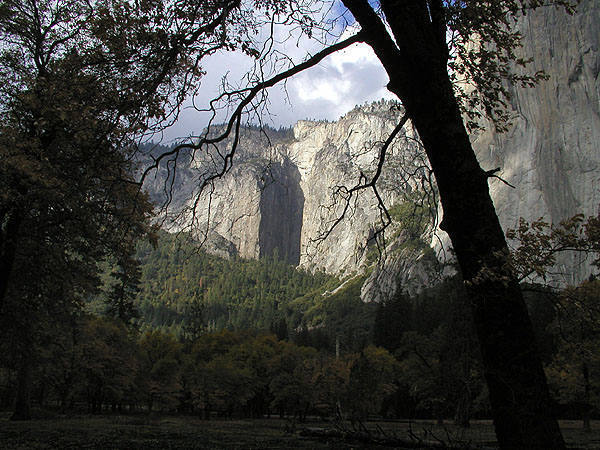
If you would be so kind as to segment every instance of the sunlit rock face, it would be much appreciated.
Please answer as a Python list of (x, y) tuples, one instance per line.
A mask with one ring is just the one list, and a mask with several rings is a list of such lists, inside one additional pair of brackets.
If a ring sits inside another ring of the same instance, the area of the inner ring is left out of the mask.
[[(234, 248), (239, 256), (253, 258), (276, 254), (291, 263), (313, 270), (323, 270), (333, 274), (348, 274), (361, 270), (369, 238), (381, 224), (381, 213), (374, 191), (367, 189), (348, 196), (348, 190), (374, 174), (380, 147), (397, 123), (401, 113), (396, 103), (382, 101), (354, 109), (336, 122), (300, 121), (289, 131), (265, 130), (266, 135), (257, 130), (243, 129), (231, 171), (201, 195), (199, 201), (192, 197), (187, 201), (188, 211), (184, 216), (188, 221), (194, 216), (194, 226), (199, 235), (207, 237), (207, 249), (218, 243), (221, 248)], [(401, 161), (407, 161), (407, 170), (414, 164), (412, 155), (421, 154), (409, 125), (398, 136), (387, 155), (392, 168)], [(380, 193), (388, 205), (392, 205), (404, 189), (414, 189), (414, 183), (394, 183), (395, 170), (386, 169), (382, 175)], [(192, 164), (190, 181), (201, 179), (207, 166), (207, 160), (199, 160)], [(345, 218), (333, 226), (345, 211)], [(195, 204), (192, 215), (190, 204)]]
[[(303, 209), (302, 194), (298, 187), (298, 178), (285, 155), (286, 134), (272, 130), (272, 136), (268, 137), (256, 129), (243, 129), (233, 165), (227, 174), (208, 186), (199, 195), (196, 190), (187, 201), (187, 207), (178, 224), (189, 227), (210, 252), (214, 247), (234, 249), (228, 254), (248, 258), (256, 258), (272, 254), (276, 247), (279, 256), (293, 264), (299, 264), (299, 251), (293, 242), (298, 240), (300, 217)], [(190, 166), (190, 181), (198, 184), (209, 175), (221, 171), (222, 160), (204, 153)], [(231, 147), (231, 139), (222, 145), (223, 149)]]
[[(348, 198), (347, 190), (359, 183), (361, 172), (369, 177), (374, 173), (379, 149), (396, 124), (400, 115), (398, 109), (391, 103), (384, 102), (355, 109), (333, 123), (300, 121), (294, 128), (294, 141), (288, 149), (291, 160), (295, 162), (301, 176), (301, 185), (305, 198), (301, 238), (301, 253), (300, 266), (321, 269), (331, 273), (349, 273), (359, 269), (365, 255), (367, 241), (380, 224), (380, 211), (373, 191), (365, 190)], [(389, 154), (390, 161), (396, 160), (407, 154), (417, 151), (416, 145), (406, 137), (412, 133), (409, 127), (396, 142)], [(405, 187), (389, 183), (387, 187), (382, 187), (381, 193), (390, 206)], [(348, 199), (350, 206), (346, 212), (346, 217), (332, 229), (333, 225), (342, 214)], [(393, 174), (390, 170), (383, 174), (383, 180), (390, 180)], [(329, 233), (325, 239), (320, 238)]]
[[(501, 167), (500, 176), (515, 187), (513, 188), (495, 179), (490, 179), (490, 187), (495, 206), (504, 228), (515, 228), (520, 216), (531, 221), (543, 216), (547, 222), (557, 223), (578, 213), (597, 215), (600, 202), (600, 3), (596, 0), (582, 0), (575, 15), (565, 14), (564, 10), (548, 7), (542, 8), (521, 18), (518, 25), (523, 38), (522, 54), (534, 58), (527, 71), (543, 70), (551, 77), (534, 88), (512, 88), (510, 106), (515, 118), (508, 132), (497, 134), (488, 126), (487, 131), (474, 137), (473, 144), (481, 164), (485, 170)], [(560, 283), (575, 283), (589, 275), (589, 264), (581, 264), (577, 256), (569, 255), (560, 259), (559, 264), (566, 275)]]
[[(220, 254), (256, 258), (276, 253), (290, 263), (313, 270), (317, 269), (340, 275), (362, 272), (367, 265), (367, 242), (381, 223), (376, 198), (371, 190), (352, 197), (345, 218), (322, 240), (345, 208), (349, 189), (360, 181), (361, 173), (367, 178), (374, 173), (379, 149), (402, 115), (397, 103), (379, 102), (356, 108), (335, 122), (300, 121), (290, 131), (267, 130), (268, 138), (257, 130), (244, 130), (231, 170), (196, 202), (189, 188), (181, 189), (190, 197), (177, 204), (196, 205), (194, 227), (200, 235), (207, 235), (207, 248)], [(516, 227), (520, 216), (530, 221), (541, 217), (556, 223), (577, 213), (597, 214), (600, 201), (600, 42), (600, 1), (583, 0), (576, 15), (568, 16), (564, 11), (546, 7), (523, 17), (518, 24), (524, 38), (522, 52), (535, 58), (529, 71), (545, 70), (551, 79), (534, 88), (513, 88), (510, 107), (516, 118), (507, 132), (499, 134), (487, 123), (485, 131), (473, 134), (472, 141), (483, 170), (501, 168), (500, 176), (514, 187), (490, 178), (490, 190), (504, 229)], [(422, 253), (407, 251), (400, 244), (402, 232), (390, 241), (379, 266), (372, 271), (363, 288), (363, 299), (379, 301), (392, 294), (399, 282), (406, 291), (413, 292), (437, 279)], [(408, 123), (389, 152), (379, 191), (388, 206), (400, 201), (407, 192), (417, 188), (417, 181), (404, 182), (404, 177), (422, 163), (412, 127)], [(558, 262), (566, 276), (560, 283), (573, 283), (589, 275), (589, 265), (567, 255)], [(208, 161), (199, 159), (186, 172), (186, 185), (196, 183)]]

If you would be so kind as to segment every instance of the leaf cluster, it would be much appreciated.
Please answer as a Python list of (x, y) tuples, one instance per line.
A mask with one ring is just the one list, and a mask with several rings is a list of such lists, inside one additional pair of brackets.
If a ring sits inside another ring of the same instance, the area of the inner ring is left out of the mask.
[(519, 54), (522, 36), (515, 26), (519, 18), (538, 8), (545, 7), (562, 7), (572, 14), (576, 3), (568, 0), (553, 0), (549, 2), (540, 0), (465, 0), (459, 1), (443, 0), (448, 42), (448, 62), (449, 74), (457, 97), (467, 120), (466, 125), (471, 131), (480, 128), (479, 118), (486, 116), (493, 120), (498, 131), (505, 131), (511, 119), (507, 109), (511, 86), (532, 87), (548, 78), (542, 70), (531, 74), (515, 69), (527, 67), (532, 60)]
[[(507, 230), (506, 235), (509, 240), (513, 242), (511, 250), (511, 262), (521, 281), (535, 276), (546, 281), (556, 263), (556, 259), (559, 254), (566, 252), (572, 252), (597, 255), (600, 250), (600, 221), (598, 217), (590, 217), (586, 218), (581, 213), (561, 222), (557, 225), (551, 224), (540, 218), (530, 223), (524, 219), (520, 217), (518, 228)], [(598, 266), (598, 259), (595, 259), (594, 264)]]

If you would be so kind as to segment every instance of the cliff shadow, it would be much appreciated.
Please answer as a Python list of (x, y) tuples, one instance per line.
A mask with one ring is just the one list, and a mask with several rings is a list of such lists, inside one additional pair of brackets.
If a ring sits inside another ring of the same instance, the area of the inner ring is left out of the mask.
[(305, 197), (300, 185), (300, 173), (296, 165), (286, 158), (281, 162), (272, 162), (265, 170), (261, 179), (261, 194), (259, 206), (261, 219), (259, 230), (259, 239), (260, 257), (277, 255), (281, 259), (293, 265), (298, 265), (300, 261), (300, 247)]

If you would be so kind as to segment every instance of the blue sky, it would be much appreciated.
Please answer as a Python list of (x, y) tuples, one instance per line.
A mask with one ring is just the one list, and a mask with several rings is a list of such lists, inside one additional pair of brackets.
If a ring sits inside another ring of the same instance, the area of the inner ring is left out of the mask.
[[(276, 86), (269, 90), (269, 108), (270, 116), (263, 118), (267, 124), (275, 127), (292, 125), (300, 119), (324, 119), (335, 120), (358, 104), (391, 97), (385, 86), (389, 80), (370, 47), (364, 44), (356, 44), (340, 52), (331, 55), (316, 66), (289, 80), (285, 86)], [(209, 101), (218, 93), (222, 78), (226, 74), (231, 84), (236, 84), (252, 66), (252, 59), (238, 53), (227, 52), (213, 55), (203, 61), (203, 67), (206, 72), (199, 93), (193, 101), (200, 108), (207, 106)], [(206, 125), (209, 115), (188, 107), (182, 111), (179, 121), (164, 133), (163, 143), (199, 133)], [(297, 62), (302, 61), (308, 53), (316, 53), (321, 47), (315, 42), (302, 37), (300, 40), (292, 39), (277, 44), (280, 50)], [(354, 32), (347, 28), (341, 38)], [(342, 10), (337, 6), (331, 12), (339, 14)], [(221, 115), (221, 120), (225, 120), (225, 115)]]

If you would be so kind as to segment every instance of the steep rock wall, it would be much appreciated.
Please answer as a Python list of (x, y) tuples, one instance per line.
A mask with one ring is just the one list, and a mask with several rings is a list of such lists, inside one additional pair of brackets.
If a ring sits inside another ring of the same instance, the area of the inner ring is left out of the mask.
[[(203, 195), (195, 210), (195, 226), (201, 236), (207, 236), (209, 248), (219, 241), (219, 247), (227, 247), (223, 242), (229, 242), (241, 257), (257, 258), (275, 253), (289, 262), (306, 268), (323, 270), (335, 274), (347, 274), (359, 270), (364, 260), (367, 241), (380, 221), (380, 211), (377, 206), (377, 200), (372, 191), (365, 190), (348, 199), (347, 191), (359, 181), (361, 173), (370, 176), (375, 170), (379, 148), (397, 123), (400, 113), (396, 103), (382, 101), (356, 108), (336, 122), (299, 121), (293, 129), (293, 135), (267, 131), (268, 139), (256, 130), (243, 130), (241, 139), (232, 170)], [(388, 158), (392, 161), (418, 151), (418, 147), (410, 138), (415, 135), (408, 126), (389, 151)], [(390, 206), (406, 186), (399, 190), (389, 181), (390, 188), (380, 190)], [(201, 174), (206, 168), (207, 161), (199, 161), (194, 169)], [(331, 230), (333, 224), (342, 214), (347, 205), (346, 218)], [(392, 178), (395, 174), (389, 171), (384, 173), (383, 178)]]
[[(491, 179), (490, 187), (495, 206), (504, 228), (515, 228), (520, 216), (531, 221), (543, 216), (548, 222), (557, 223), (578, 213), (597, 215), (600, 201), (600, 3), (596, 0), (582, 0), (575, 15), (568, 15), (562, 9), (544, 7), (521, 18), (518, 25), (523, 38), (522, 54), (534, 58), (527, 71), (543, 70), (551, 77), (534, 88), (511, 88), (510, 109), (515, 118), (508, 132), (497, 134), (488, 123), (487, 131), (474, 137), (473, 143), (482, 166), (486, 170), (498, 167), (502, 169), (501, 176), (516, 188), (512, 188), (497, 180)], [(589, 265), (581, 262), (577, 255), (565, 255), (559, 262), (568, 276), (560, 281), (564, 283), (577, 283), (589, 274)]]
[(300, 184), (300, 174), (298, 169), (288, 158), (284, 158), (282, 162), (272, 162), (269, 166), (268, 175), (261, 178), (261, 192), (259, 204), (260, 220), (258, 235), (259, 257), (272, 256), (276, 253), (283, 259), (294, 265), (300, 264), (301, 236), (304, 212), (304, 194)]
[[(380, 219), (375, 196), (367, 191), (352, 200), (347, 216), (324, 240), (318, 239), (329, 229), (344, 207), (344, 188), (355, 186), (361, 173), (373, 173), (379, 146), (396, 124), (400, 113), (395, 103), (380, 102), (356, 108), (336, 122), (299, 121), (292, 133), (270, 133), (269, 140), (255, 130), (244, 130), (232, 171), (216, 184), (209, 203), (207, 195), (199, 204), (196, 225), (199, 230), (207, 230), (210, 244), (226, 253), (255, 258), (276, 252), (291, 263), (336, 274), (350, 274), (363, 268), (367, 251), (365, 244)], [(545, 70), (551, 79), (532, 89), (511, 88), (511, 107), (515, 120), (507, 133), (497, 134), (488, 123), (485, 131), (473, 136), (473, 144), (483, 169), (502, 168), (501, 175), (514, 189), (495, 179), (489, 180), (492, 197), (504, 228), (516, 227), (519, 217), (532, 220), (542, 217), (556, 223), (577, 213), (596, 214), (600, 198), (600, 52), (600, 1), (583, 0), (576, 15), (568, 16), (564, 11), (546, 7), (523, 17), (518, 24), (523, 36), (523, 54), (534, 58), (530, 71)], [(435, 274), (428, 274), (421, 254), (393, 251), (397, 243), (392, 242), (382, 264), (370, 276), (363, 289), (364, 299), (381, 299), (393, 292), (397, 280), (417, 286), (432, 282)], [(409, 124), (388, 156), (381, 192), (389, 206), (415, 186), (403, 182), (402, 171), (409, 172), (420, 163), (412, 157), (420, 152), (412, 140), (414, 133)], [(571, 255), (558, 261), (571, 277), (561, 282), (573, 283), (587, 276), (590, 267)]]
[[(319, 239), (327, 233), (346, 205), (344, 188), (350, 189), (359, 181), (360, 173), (373, 173), (375, 166), (375, 159), (380, 146), (394, 127), (400, 112), (389, 102), (354, 109), (335, 123), (300, 121), (294, 128), (295, 141), (289, 147), (290, 158), (297, 164), (301, 177), (301, 184), (305, 197), (305, 205), (301, 241), (302, 254), (300, 264), (304, 267), (315, 267), (331, 273), (348, 273), (358, 269), (364, 257), (367, 241), (379, 221), (379, 211), (376, 198), (372, 191), (365, 190), (353, 198), (345, 219), (334, 228), (324, 240)], [(390, 159), (404, 152), (414, 151), (414, 146), (404, 136), (397, 140), (396, 155), (391, 152)], [(392, 204), (399, 193), (392, 189), (381, 191)]]

